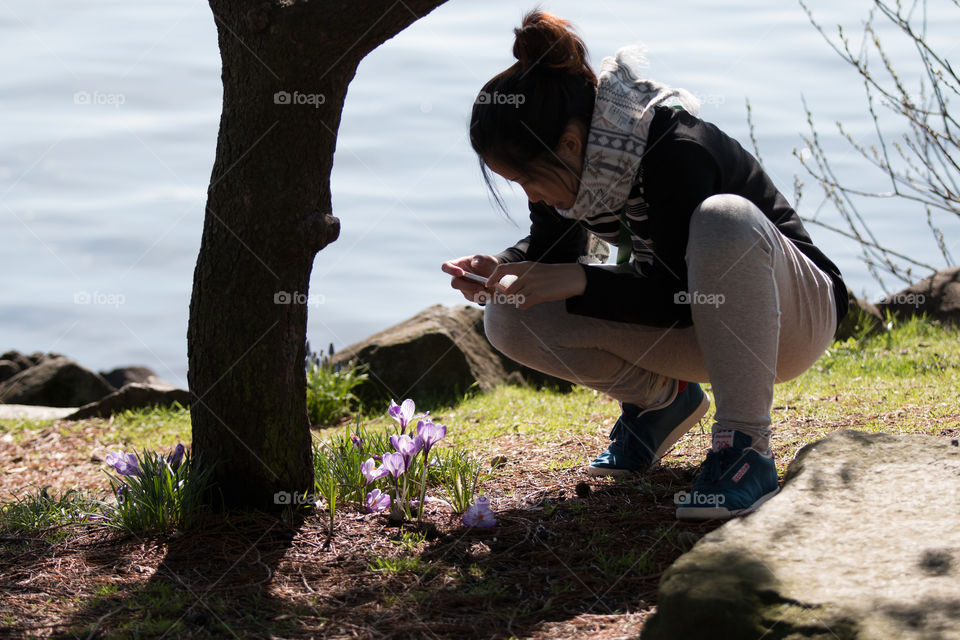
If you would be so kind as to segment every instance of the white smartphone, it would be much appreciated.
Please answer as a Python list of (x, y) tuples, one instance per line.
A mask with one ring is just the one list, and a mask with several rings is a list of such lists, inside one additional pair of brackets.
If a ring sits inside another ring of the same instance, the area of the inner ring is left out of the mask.
[[(519, 277), (510, 273), (502, 277), (496, 286), (499, 289), (503, 290), (515, 281)], [(464, 274), (462, 277), (475, 281), (481, 284), (486, 284), (488, 279), (488, 278), (464, 270)]]
[(464, 271), (463, 277), (474, 281), (482, 284), (486, 284), (488, 279), (487, 277), (484, 277), (477, 274), (466, 271)]

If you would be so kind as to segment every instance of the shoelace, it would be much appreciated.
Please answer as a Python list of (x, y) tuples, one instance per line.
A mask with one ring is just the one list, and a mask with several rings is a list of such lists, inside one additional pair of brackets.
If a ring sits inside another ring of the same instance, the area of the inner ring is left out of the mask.
[(742, 449), (726, 448), (719, 451), (709, 451), (705, 460), (702, 465), (701, 470), (703, 480), (710, 482), (714, 482), (720, 479), (723, 473), (739, 459), (743, 453)]

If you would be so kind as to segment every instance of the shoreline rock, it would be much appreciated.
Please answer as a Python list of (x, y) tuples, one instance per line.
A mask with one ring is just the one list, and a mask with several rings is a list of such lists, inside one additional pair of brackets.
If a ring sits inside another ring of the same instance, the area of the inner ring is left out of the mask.
[(529, 369), (504, 357), (495, 350), (484, 335), (482, 310), (465, 305), (450, 308), (439, 304), (425, 309), (414, 316), (347, 347), (333, 356), (330, 363), (335, 366), (353, 360), (370, 366), (369, 379), (354, 391), (363, 403), (374, 404), (412, 397), (421, 405), (455, 401), (472, 387), (487, 391), (502, 383), (523, 384), (551, 384), (562, 389), (572, 388), (570, 383)]
[(646, 640), (768, 637), (867, 640), (918, 640), (960, 637), (957, 624), (960, 599), (960, 521), (956, 515), (960, 488), (960, 449), (952, 439), (930, 436), (839, 431), (800, 450), (788, 469), (782, 491), (752, 515), (726, 523), (708, 534), (664, 572), (659, 587), (658, 610), (642, 631)]

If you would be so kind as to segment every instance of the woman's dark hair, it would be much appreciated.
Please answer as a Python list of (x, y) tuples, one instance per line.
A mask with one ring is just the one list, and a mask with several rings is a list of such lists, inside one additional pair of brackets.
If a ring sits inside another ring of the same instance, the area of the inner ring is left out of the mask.
[(515, 29), (513, 52), (517, 62), (487, 82), (479, 93), (472, 110), (470, 126), (470, 141), (479, 158), (484, 179), (502, 209), (504, 205), (492, 185), (485, 159), (492, 159), (521, 171), (529, 171), (532, 162), (540, 160), (559, 169), (566, 169), (553, 153), (570, 120), (580, 121), (588, 131), (595, 102), (597, 79), (588, 63), (586, 46), (580, 37), (573, 32), (568, 21), (536, 9), (525, 15), (520, 28)]

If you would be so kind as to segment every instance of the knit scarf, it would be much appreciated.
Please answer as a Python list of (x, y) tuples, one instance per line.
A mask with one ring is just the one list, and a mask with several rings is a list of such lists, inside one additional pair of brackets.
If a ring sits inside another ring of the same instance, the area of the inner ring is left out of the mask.
[(684, 89), (675, 89), (661, 83), (641, 77), (641, 69), (647, 65), (642, 46), (630, 46), (619, 49), (614, 57), (604, 57), (599, 73), (596, 100), (587, 140), (583, 169), (576, 201), (570, 209), (558, 210), (565, 218), (580, 219), (599, 212), (617, 211), (622, 208), (635, 181), (647, 145), (649, 128), (654, 114), (654, 107), (673, 100), (694, 116), (699, 112), (699, 100)]

